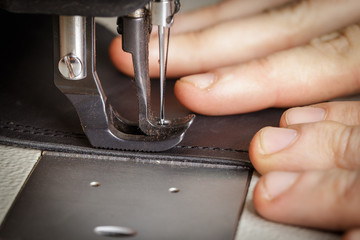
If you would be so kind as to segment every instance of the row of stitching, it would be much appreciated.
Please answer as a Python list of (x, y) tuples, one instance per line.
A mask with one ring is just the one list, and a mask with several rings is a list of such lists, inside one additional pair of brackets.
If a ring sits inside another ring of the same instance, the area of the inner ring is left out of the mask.
[(46, 136), (59, 137), (81, 138), (85, 138), (85, 134), (78, 134), (70, 132), (61, 131), (50, 129), (39, 128), (27, 125), (24, 125), (12, 122), (0, 122), (0, 127), (1, 129), (5, 129), (16, 132), (29, 134)]
[(248, 151), (247, 150), (243, 150), (228, 148), (212, 147), (193, 146), (182, 146), (178, 145), (177, 147), (176, 145), (176, 148), (185, 149), (200, 149), (204, 150), (221, 151), (236, 152), (241, 153), (248, 153)]
[[(78, 134), (70, 132), (60, 131), (51, 129), (37, 128), (32, 126), (26, 125), (22, 125), (17, 123), (11, 122), (1, 122), (0, 120), (0, 128), (10, 130), (15, 132), (31, 134), (38, 135), (46, 136), (59, 137), (81, 138), (85, 138), (85, 134)], [(181, 149), (196, 149), (200, 150), (221, 151), (231, 152), (244, 153), (248, 153), (248, 151), (247, 150), (243, 150), (228, 148), (211, 147), (195, 146), (181, 146), (179, 145), (175, 147)]]

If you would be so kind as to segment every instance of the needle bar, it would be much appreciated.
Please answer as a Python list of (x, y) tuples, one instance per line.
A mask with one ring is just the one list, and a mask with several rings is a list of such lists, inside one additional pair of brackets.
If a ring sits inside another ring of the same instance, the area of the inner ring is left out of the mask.
[(158, 26), (159, 45), (159, 49), (160, 69), (160, 124), (163, 125), (165, 124), (165, 109), (164, 105), (165, 97), (165, 91), (166, 71), (167, 53), (165, 53), (165, 27), (161, 26)]

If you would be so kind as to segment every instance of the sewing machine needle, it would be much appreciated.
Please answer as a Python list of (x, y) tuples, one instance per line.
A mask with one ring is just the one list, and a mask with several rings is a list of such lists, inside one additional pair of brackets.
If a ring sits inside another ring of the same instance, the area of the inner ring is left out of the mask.
[(165, 109), (164, 104), (165, 96), (165, 91), (166, 71), (167, 53), (165, 53), (165, 27), (161, 26), (158, 26), (159, 46), (159, 50), (160, 70), (160, 124), (162, 125), (166, 124), (165, 117)]

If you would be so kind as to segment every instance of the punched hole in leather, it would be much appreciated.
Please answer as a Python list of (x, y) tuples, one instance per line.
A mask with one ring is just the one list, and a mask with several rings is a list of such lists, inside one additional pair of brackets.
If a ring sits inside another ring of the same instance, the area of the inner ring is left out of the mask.
[[(53, 84), (52, 41), (52, 18), (48, 16), (21, 15), (1, 12), (1, 22), (13, 21), (13, 28), (5, 28), (2, 46), (8, 46), (2, 53), (1, 63), (2, 69), (2, 80), (0, 84), (0, 143), (46, 151), (7, 216), (0, 230), (0, 237), (6, 239), (14, 239), (28, 234), (28, 239), (71, 239), (70, 235), (80, 239), (99, 239), (94, 230), (96, 226), (115, 226), (129, 228), (137, 232), (133, 239), (159, 239), (160, 233), (173, 239), (215, 239), (208, 236), (217, 231), (222, 237), (217, 239), (232, 239), (243, 204), (252, 170), (248, 155), (248, 146), (253, 135), (261, 128), (268, 125), (277, 126), (283, 109), (271, 109), (249, 114), (217, 117), (210, 117), (198, 115), (181, 143), (168, 151), (155, 153), (124, 151), (92, 148), (82, 130), (76, 112), (65, 96)], [(97, 71), (106, 94), (113, 107), (123, 116), (130, 120), (137, 121), (137, 103), (135, 87), (130, 77), (123, 75), (114, 68), (108, 57), (108, 47), (114, 35), (103, 27), (97, 25)], [(172, 92), (174, 81), (170, 79), (167, 83), (166, 102), (166, 112), (169, 118), (177, 118), (190, 113), (179, 104)], [(153, 110), (158, 112), (158, 80), (152, 80), (152, 102)], [(88, 185), (96, 180), (102, 184), (97, 189)], [(157, 219), (156, 224), (144, 223), (143, 219)], [(181, 189), (178, 193), (171, 193), (167, 190), (173, 187)], [(40, 231), (45, 235), (39, 237), (40, 229), (33, 228), (31, 224), (44, 227)], [(214, 223), (213, 227), (208, 226), (210, 218)], [(206, 203), (214, 198), (213, 206)], [(224, 220), (221, 216), (232, 216)], [(200, 225), (184, 224), (188, 222)], [(202, 232), (206, 235), (196, 235)]]

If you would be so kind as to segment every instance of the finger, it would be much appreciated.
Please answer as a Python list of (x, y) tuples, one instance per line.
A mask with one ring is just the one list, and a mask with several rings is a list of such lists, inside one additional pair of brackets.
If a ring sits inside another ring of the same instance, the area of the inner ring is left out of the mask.
[(292, 108), (283, 113), (280, 122), (280, 127), (285, 127), (289, 125), (314, 122), (326, 120), (335, 121), (348, 125), (360, 125), (360, 102), (358, 101), (350, 102), (352, 101), (346, 101), (344, 102), (331, 102), (316, 104), (311, 106), (305, 107), (300, 107)]
[[(231, 65), (266, 56), (272, 53), (307, 43), (314, 37), (339, 29), (360, 20), (360, 5), (358, 0), (347, 0), (345, 5), (343, 1), (333, 0), (326, 1), (320, 0), (315, 0), (311, 1), (297, 1), (292, 5), (244, 19), (231, 21), (220, 24), (202, 31), (176, 35), (171, 37), (169, 49), (167, 76), (171, 77), (175, 77), (205, 72), (217, 68)], [(155, 77), (159, 75), (158, 52), (158, 41), (155, 39), (149, 43), (149, 64), (151, 76)], [(122, 71), (126, 73), (131, 73), (131, 61), (127, 58), (122, 58), (123, 53), (119, 44), (112, 44), (111, 55), (119, 55), (114, 64)]]
[[(314, 0), (312, 1), (297, 1), (296, 4), (279, 9), (271, 11), (252, 17), (223, 23), (199, 32), (193, 32), (172, 36), (170, 41), (169, 50), (167, 76), (174, 77), (208, 71), (215, 68), (232, 65), (238, 63), (265, 56), (271, 53), (306, 43), (312, 38), (332, 31), (348, 25), (359, 20), (360, 5), (357, 0), (348, 0), (345, 5), (342, 1), (331, 0), (331, 1)], [(132, 74), (132, 63), (129, 58), (128, 54), (123, 52), (121, 46), (121, 41), (117, 37), (110, 47), (110, 55), (116, 67), (120, 70), (128, 74)], [(158, 42), (156, 36), (149, 42), (149, 59), (150, 75), (154, 77), (159, 76), (158, 51)]]
[(343, 236), (342, 240), (359, 240), (360, 238), (360, 228), (356, 228), (358, 229), (353, 229), (349, 231)]
[(175, 86), (175, 93), (181, 103), (192, 111), (208, 115), (218, 115), (242, 113), (272, 107), (285, 107), (303, 105), (323, 101), (348, 94), (354, 94), (360, 91), (360, 74), (358, 70), (360, 66), (360, 25), (351, 25), (330, 39), (324, 37), (314, 40), (308, 45), (273, 54), (266, 58), (235, 66), (216, 70), (211, 73), (190, 76), (180, 79)]
[(246, 17), (254, 14), (259, 13), (269, 8), (275, 7), (290, 1), (292, 0), (270, 0), (266, 1), (260, 0), (228, 0), (226, 1), (222, 1), (214, 5), (209, 6), (201, 9), (189, 12), (180, 14), (175, 16), (174, 24), (171, 30), (173, 34), (176, 34), (200, 30), (231, 19)]
[(307, 170), (330, 169), (335, 167), (347, 169), (354, 169), (360, 167), (360, 126), (348, 126), (336, 122), (325, 121), (321, 122), (296, 125), (292, 125), (287, 128), (282, 128), (266, 127), (259, 131), (253, 138), (250, 144), (249, 151), (251, 161), (256, 169), (262, 174), (272, 171), (298, 171)]
[(253, 198), (255, 207), (259, 214), (268, 219), (279, 222), (303, 226), (333, 230), (343, 230), (360, 227), (360, 190), (360, 171), (351, 171), (336, 169), (325, 171), (313, 171), (300, 173), (280, 172), (272, 172), (261, 177), (255, 188)]

